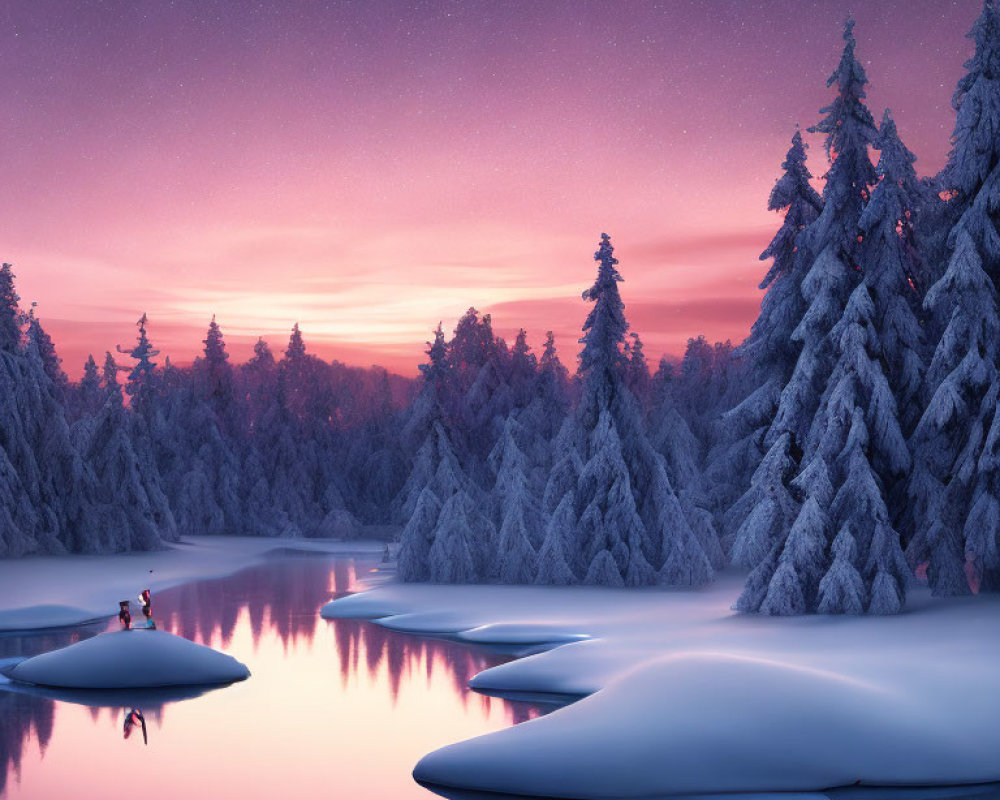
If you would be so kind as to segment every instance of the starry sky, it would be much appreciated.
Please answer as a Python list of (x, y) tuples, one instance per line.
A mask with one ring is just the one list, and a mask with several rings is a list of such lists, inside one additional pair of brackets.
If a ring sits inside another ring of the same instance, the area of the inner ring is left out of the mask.
[[(831, 96), (825, 81), (839, 59), (844, 18), (854, 10), (859, 55), (871, 79), (868, 101), (876, 120), (889, 106), (922, 174), (934, 174), (944, 164), (954, 117), (949, 101), (972, 45), (966, 38), (981, 0), (671, 0), (640, 2), (630, 0), (246, 2), (242, 0), (6, 0), (0, 7), (3, 70), (0, 84), (0, 257), (14, 264), (23, 301), (34, 301), (73, 378), (87, 356), (133, 340), (135, 320), (146, 311), (154, 344), (181, 364), (198, 354), (209, 318), (216, 314), (235, 360), (245, 360), (258, 334), (283, 351), (291, 323), (299, 321), (312, 353), (414, 375), (431, 329), (442, 319), (447, 330), (470, 305), (492, 313), (496, 330), (509, 339), (523, 325), (537, 350), (551, 327), (567, 364), (574, 363), (599, 234), (610, 232), (619, 258), (627, 314), (652, 359), (681, 353), (689, 336), (742, 340), (759, 307), (760, 254), (780, 221), (765, 205), (796, 123), (808, 128)], [(822, 142), (810, 135), (810, 168), (818, 178), (826, 169)]]

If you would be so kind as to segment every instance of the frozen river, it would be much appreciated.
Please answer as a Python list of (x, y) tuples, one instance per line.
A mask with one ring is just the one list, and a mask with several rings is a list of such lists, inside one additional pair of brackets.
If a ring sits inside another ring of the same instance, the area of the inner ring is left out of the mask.
[[(139, 733), (123, 738), (123, 699), (91, 694), (84, 703), (0, 691), (0, 796), (7, 800), (54, 800), (68, 797), (159, 800), (182, 798), (344, 798), (348, 800), (401, 800), (434, 797), (411, 780), (411, 770), (420, 757), (438, 747), (511, 725), (541, 713), (538, 707), (481, 696), (466, 688), (470, 676), (507, 659), (461, 644), (391, 632), (365, 621), (320, 619), (318, 609), (330, 599), (359, 589), (359, 578), (377, 565), (370, 557), (278, 555), (229, 577), (193, 582), (155, 594), (153, 608), (159, 627), (229, 653), (250, 667), (251, 679), (183, 701), (148, 696), (142, 708), (148, 728), (148, 746)], [(107, 628), (104, 624), (70, 632), (0, 637), (0, 657), (29, 655), (59, 647)]]

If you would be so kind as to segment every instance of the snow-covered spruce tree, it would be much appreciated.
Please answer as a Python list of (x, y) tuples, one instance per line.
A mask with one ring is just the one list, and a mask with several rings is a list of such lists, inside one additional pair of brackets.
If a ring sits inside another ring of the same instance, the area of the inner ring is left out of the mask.
[(356, 500), (359, 516), (374, 523), (383, 524), (391, 522), (392, 502), (399, 492), (407, 476), (407, 464), (400, 436), (402, 414), (395, 407), (388, 371), (377, 367), (374, 370), (376, 386), (370, 415), (360, 430), (354, 430), (347, 445), (347, 472), (352, 484), (351, 491)]
[[(30, 553), (99, 552), (101, 547), (92, 512), (93, 477), (72, 443), (59, 390), (50, 376), (40, 348), (41, 327), (34, 315), (25, 315), (20, 308), (11, 266), (6, 264), (0, 270), (0, 498), (4, 507), (0, 519), (0, 556), (16, 556)], [(51, 366), (58, 363), (54, 349), (46, 352)], [(46, 339), (42, 344), (49, 348), (52, 342)]]
[(651, 401), (652, 378), (644, 352), (644, 347), (639, 333), (631, 332), (625, 342), (624, 349), (626, 359), (625, 380), (628, 387), (639, 401), (640, 407), (647, 408)]
[[(136, 345), (131, 350), (118, 345), (118, 352), (128, 355), (137, 362), (130, 368), (117, 367), (109, 352), (105, 364), (107, 389), (110, 401), (115, 402), (114, 393), (119, 386), (116, 378), (107, 373), (120, 370), (129, 372), (124, 390), (131, 399), (130, 413), (125, 416), (131, 448), (138, 465), (142, 487), (145, 493), (148, 510), (162, 539), (174, 541), (177, 537), (176, 523), (163, 483), (156, 457), (155, 445), (149, 428), (157, 413), (158, 373), (153, 358), (160, 353), (152, 346), (146, 331), (147, 317), (145, 312), (136, 323), (138, 330)], [(87, 446), (92, 448), (95, 442), (89, 441)]]
[(131, 397), (132, 408), (141, 414), (145, 414), (147, 410), (146, 405), (153, 401), (156, 389), (156, 362), (151, 360), (161, 352), (153, 348), (148, 338), (146, 328), (148, 316), (144, 313), (137, 322), (138, 333), (136, 345), (131, 348), (117, 347), (118, 352), (129, 356), (137, 361), (129, 371), (125, 391)]
[(527, 476), (527, 460), (518, 443), (525, 434), (512, 413), (508, 418), (502, 434), (489, 456), (488, 463), (496, 478), (489, 499), (491, 517), (499, 532), (498, 549), (494, 556), (494, 564), (491, 571), (500, 583), (531, 583), (537, 573), (536, 550), (542, 543), (542, 520), (538, 505)]
[[(558, 357), (555, 346), (553, 333), (549, 330), (538, 366), (533, 378), (529, 402), (519, 413), (518, 421), (526, 433), (522, 448), (529, 462), (529, 480), (532, 485), (544, 488), (555, 460), (559, 459), (562, 454), (555, 449), (555, 440), (569, 410), (570, 398), (568, 374)], [(561, 498), (553, 498), (552, 511)]]
[[(66, 394), (54, 384), (38, 346), (37, 336), (41, 329), (32, 318), (27, 331), (21, 398), (28, 400), (21, 412), (25, 433), (35, 453), (40, 469), (37, 486), (37, 507), (42, 525), (37, 537), (39, 544), (56, 537), (60, 549), (76, 552), (97, 552), (100, 533), (96, 530), (91, 510), (95, 480), (73, 444), (62, 401)], [(144, 546), (136, 541), (133, 546), (139, 548)], [(53, 348), (49, 358), (56, 359)]]
[(522, 408), (530, 402), (532, 390), (535, 382), (538, 365), (538, 361), (527, 342), (527, 334), (524, 328), (520, 328), (510, 352), (510, 359), (508, 383), (511, 391), (511, 398), (515, 406)]
[[(806, 145), (797, 129), (782, 167), (784, 172), (773, 188), (768, 201), (768, 210), (784, 212), (782, 225), (759, 258), (773, 263), (758, 287), (765, 291), (760, 313), (738, 353), (745, 365), (746, 397), (723, 415), (719, 424), (718, 443), (709, 454), (706, 470), (716, 506), (728, 510), (747, 488), (746, 477), (752, 475), (764, 455), (764, 437), (776, 411), (781, 391), (791, 375), (802, 345), (791, 337), (807, 308), (800, 284), (810, 263), (800, 243), (800, 233), (815, 221), (823, 207), (822, 200), (810, 184), (811, 174), (806, 166)], [(725, 515), (723, 533), (732, 537), (741, 521)]]
[(974, 43), (974, 54), (964, 65), (967, 71), (959, 81), (952, 99), (952, 105), (956, 112), (956, 121), (951, 139), (953, 145), (946, 165), (939, 179), (941, 189), (954, 195), (950, 203), (961, 214), (971, 207), (1000, 163), (1000, 11), (995, 0), (985, 0), (980, 14), (968, 36)]
[(902, 431), (908, 435), (914, 428), (922, 410), (921, 388), (923, 375), (923, 336), (918, 314), (921, 299), (917, 289), (919, 277), (923, 272), (915, 234), (925, 191), (917, 178), (913, 165), (915, 157), (900, 140), (895, 124), (887, 109), (879, 131), (880, 158), (876, 169), (880, 179), (859, 222), (862, 235), (862, 272), (874, 305), (873, 321), (878, 334), (886, 368), (886, 378), (896, 400)]
[(179, 532), (186, 535), (212, 535), (245, 533), (244, 504), (240, 491), (240, 463), (235, 447), (234, 378), (221, 330), (213, 317), (207, 332), (203, 357), (196, 360), (187, 379), (158, 402), (151, 426), (157, 449), (157, 461), (169, 494)]
[[(774, 442), (752, 476), (750, 486), (734, 507), (743, 521), (735, 533), (729, 553), (734, 566), (752, 570), (764, 561), (775, 548), (779, 549), (784, 542), (799, 511), (799, 505), (789, 488), (791, 480), (798, 468), (796, 454), (792, 452), (792, 436), (786, 432)], [(767, 575), (765, 583), (771, 579)]]
[(936, 182), (949, 199), (944, 219), (957, 220), (946, 238), (947, 265), (926, 296), (928, 340), (935, 345), (923, 388), (928, 404), (910, 441), (914, 465), (908, 488), (911, 501), (904, 523), (910, 535), (906, 556), (914, 566), (926, 563), (928, 579), (936, 595), (967, 594), (966, 567), (974, 569), (980, 588), (996, 588), (985, 572), (989, 569), (985, 555), (991, 535), (988, 510), (995, 501), (992, 455), (985, 447), (996, 415), (998, 349), (996, 340), (1000, 326), (997, 316), (996, 289), (1000, 280), (1000, 212), (995, 199), (1000, 191), (1000, 10), (994, 0), (987, 0), (970, 34), (976, 48), (952, 99), (957, 115), (948, 163)]
[[(580, 362), (581, 400), (557, 436), (557, 445), (562, 451), (546, 486), (544, 506), (551, 513), (569, 490), (574, 492), (573, 512), (577, 528), (574, 538), (581, 549), (569, 557), (580, 566), (574, 577), (589, 583), (613, 585), (638, 585), (656, 580), (677, 585), (700, 585), (711, 579), (713, 572), (703, 547), (688, 523), (668, 479), (661, 455), (650, 444), (637, 402), (625, 382), (624, 344), (628, 326), (617, 284), (621, 280), (610, 239), (605, 233), (595, 257), (599, 265), (597, 280), (582, 296), (595, 303), (584, 324)], [(570, 480), (578, 470), (575, 487)]]
[(675, 393), (681, 384), (671, 378), (672, 368), (664, 359), (648, 391), (650, 410), (647, 419), (650, 441), (656, 451), (663, 455), (666, 475), (677, 495), (686, 519), (714, 569), (725, 567), (726, 560), (711, 510), (713, 503), (711, 491), (707, 491), (701, 467), (702, 457), (701, 443), (691, 429), (686, 418), (680, 411)]
[(398, 517), (404, 522), (398, 565), (400, 577), (405, 581), (472, 582), (488, 579), (492, 571), (492, 556), (495, 549), (495, 529), (479, 508), (480, 492), (464, 473), (452, 443), (451, 421), (445, 408), (447, 383), (453, 368), (440, 324), (433, 342), (428, 343), (428, 363), (421, 365), (422, 388), (404, 428), (404, 435), (411, 441), (422, 438), (407, 479), (394, 503)]
[(578, 582), (575, 571), (571, 566), (571, 555), (580, 550), (576, 539), (577, 531), (573, 492), (568, 491), (553, 513), (549, 516), (544, 539), (537, 555), (538, 567), (535, 582), (542, 585), (566, 585)]
[(441, 510), (441, 503), (436, 494), (426, 485), (421, 490), (414, 505), (414, 509), (400, 535), (400, 548), (397, 560), (397, 572), (401, 580), (408, 582), (428, 581), (430, 576), (429, 563), (430, 549), (434, 542), (434, 534)]
[(929, 291), (924, 304), (933, 319), (948, 320), (928, 368), (926, 384), (930, 400), (912, 436), (913, 467), (908, 486), (911, 535), (906, 554), (913, 567), (929, 561), (927, 575), (935, 594), (967, 593), (968, 587), (952, 579), (962, 568), (965, 558), (960, 537), (937, 524), (945, 514), (956, 523), (964, 518), (973, 502), (972, 494), (976, 483), (975, 464), (983, 438), (996, 408), (983, 401), (996, 394), (989, 389), (996, 381), (996, 339), (1000, 332), (995, 289), (969, 232), (961, 225), (956, 229), (954, 250), (945, 273)]
[(164, 531), (160, 521), (163, 511), (155, 508), (147, 490), (151, 476), (133, 449), (134, 414), (123, 407), (121, 388), (116, 383), (109, 389), (109, 398), (96, 417), (77, 423), (76, 437), (86, 462), (93, 471), (97, 481), (95, 503), (96, 527), (101, 537), (100, 551), (118, 552), (123, 550), (156, 548), (162, 544), (161, 533), (169, 533), (175, 539), (173, 526)]
[(860, 279), (861, 247), (859, 240), (859, 221), (876, 177), (869, 155), (869, 146), (876, 142), (877, 132), (871, 115), (864, 103), (867, 80), (863, 67), (855, 56), (854, 21), (848, 19), (844, 35), (845, 44), (841, 60), (827, 84), (836, 86), (837, 94), (832, 103), (820, 111), (827, 116), (809, 130), (826, 134), (826, 150), (832, 161), (823, 191), (823, 208), (818, 218), (803, 231), (797, 243), (812, 260), (800, 286), (808, 306), (791, 337), (802, 346), (792, 374), (783, 388), (774, 420), (765, 437), (765, 445), (769, 447), (786, 432), (793, 435), (800, 444), (804, 441), (833, 365), (829, 334), (841, 316), (851, 292)]
[(804, 498), (797, 517), (783, 540), (776, 540), (766, 557), (762, 559), (752, 573), (737, 604), (737, 609), (743, 612), (758, 612), (768, 615), (796, 615), (816, 610), (818, 585), (827, 568), (827, 555), (831, 524), (827, 512), (834, 495), (826, 465), (821, 456), (815, 456), (792, 482), (792, 489)]
[[(832, 334), (837, 359), (809, 435), (812, 474), (803, 473), (801, 485), (806, 489), (807, 500), (784, 541), (779, 542), (782, 552), (760, 611), (771, 614), (794, 614), (818, 609), (813, 603), (815, 581), (825, 570), (826, 539), (820, 536), (827, 526), (817, 499), (808, 497), (810, 484), (816, 484), (812, 494), (828, 495), (825, 465), (830, 464), (836, 493), (830, 511), (836, 530), (850, 529), (856, 547), (851, 564), (857, 568), (867, 590), (877, 580), (880, 589), (871, 613), (895, 613), (901, 609), (909, 572), (884, 499), (884, 483), (900, 479), (910, 466), (910, 459), (896, 414), (895, 400), (880, 365), (884, 354), (872, 319), (876, 311), (865, 282), (857, 286)], [(755, 554), (763, 562), (765, 548), (757, 546)], [(738, 539), (734, 554), (746, 551)], [(765, 503), (759, 507), (769, 509), (773, 504)], [(784, 525), (768, 527), (781, 531)]]
[[(462, 440), (464, 449), (470, 457), (465, 464), (471, 479), (484, 490), (491, 484), (492, 476), (486, 466), (486, 458), (494, 444), (510, 411), (516, 406), (515, 393), (509, 382), (511, 357), (503, 341), (494, 335), (490, 314), (480, 316), (476, 308), (470, 308), (459, 320), (447, 349), (449, 372), (446, 406), (456, 433)], [(519, 363), (522, 370), (531, 361), (526, 351)]]
[(84, 416), (93, 416), (103, 404), (106, 398), (101, 385), (101, 374), (93, 355), (89, 355), (85, 363), (83, 375), (79, 383), (71, 387), (68, 396), (67, 410), (72, 422)]
[(59, 403), (65, 402), (68, 385), (68, 379), (61, 366), (62, 360), (57, 353), (52, 339), (43, 328), (40, 321), (34, 313), (34, 303), (29, 313), (29, 336), (33, 340), (44, 369), (52, 384), (51, 389)]

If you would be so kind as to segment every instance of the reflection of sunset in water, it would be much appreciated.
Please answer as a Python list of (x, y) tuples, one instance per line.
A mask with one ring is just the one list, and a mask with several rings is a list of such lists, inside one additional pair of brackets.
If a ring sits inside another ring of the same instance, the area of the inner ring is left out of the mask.
[[(208, 797), (271, 798), (293, 793), (295, 798), (384, 798), (433, 797), (411, 780), (410, 771), (419, 758), (434, 748), (537, 716), (536, 708), (477, 695), (466, 688), (470, 676), (505, 659), (454, 643), (394, 633), (365, 621), (322, 621), (317, 610), (331, 597), (357, 588), (357, 576), (374, 567), (372, 563), (286, 556), (227, 578), (199, 582), (153, 595), (153, 612), (159, 627), (228, 652), (251, 667), (250, 680), (182, 702), (144, 706), (150, 744), (121, 738), (123, 707), (98, 708), (0, 691), (0, 782), (7, 773), (5, 798), (40, 800), (71, 797), (112, 799), (140, 796), (147, 800)], [(78, 636), (58, 635), (0, 638), (0, 657), (60, 647)]]

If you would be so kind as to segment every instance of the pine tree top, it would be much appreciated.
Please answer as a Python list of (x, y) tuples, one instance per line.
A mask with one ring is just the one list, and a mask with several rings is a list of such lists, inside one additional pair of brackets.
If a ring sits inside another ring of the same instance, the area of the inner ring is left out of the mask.
[(112, 354), (110, 351), (106, 351), (106, 355), (102, 372), (102, 378), (105, 385), (109, 388), (118, 385), (118, 381), (117, 374), (120, 368), (117, 366)]
[(89, 354), (84, 366), (84, 375), (82, 380), (85, 382), (99, 382), (99, 371), (95, 360), (92, 354)]
[(306, 354), (306, 350), (303, 338), (297, 322), (293, 325), (285, 355), (286, 359), (290, 361), (295, 361), (304, 358)]
[(418, 366), (426, 382), (439, 383), (447, 374), (449, 370), (448, 359), (448, 350), (441, 321), (434, 332), (434, 342), (427, 342), (427, 350), (428, 362)]
[(1000, 78), (1000, 11), (995, 0), (985, 0), (980, 14), (966, 37), (973, 40), (975, 47), (973, 55), (963, 65), (967, 72), (959, 81), (952, 99), (953, 108), (959, 110), (967, 94), (978, 78), (982, 77), (991, 80)]
[(544, 368), (550, 364), (558, 361), (558, 357), (555, 342), (554, 332), (550, 330), (546, 332), (546, 338), (542, 355), (540, 361), (540, 365)]
[(20, 299), (15, 288), (15, 278), (11, 264), (4, 262), (0, 268), (0, 351), (15, 352), (20, 347), (22, 338), (21, 325), (22, 316), (19, 305)]
[[(803, 140), (800, 131), (796, 128), (790, 147), (782, 164), (783, 174), (776, 183), (769, 197), (768, 210), (779, 211), (790, 207), (798, 202), (804, 202), (812, 207), (818, 213), (822, 208), (822, 200), (810, 183), (812, 175), (806, 165), (806, 151), (808, 147)], [(761, 256), (762, 259), (770, 257), (766, 254)]]
[(856, 41), (853, 32), (855, 21), (848, 17), (843, 37), (845, 44), (839, 64), (827, 81), (828, 86), (836, 85), (837, 95), (832, 103), (819, 111), (827, 116), (808, 130), (826, 134), (826, 148), (831, 159), (848, 149), (863, 147), (875, 141), (877, 137), (874, 120), (863, 101), (866, 96), (865, 87), (868, 81), (865, 71), (855, 54)]
[(227, 360), (228, 356), (222, 332), (216, 321), (215, 315), (213, 315), (207, 331), (206, 339), (203, 340), (205, 357), (209, 364), (221, 364)]
[(596, 369), (619, 369), (623, 362), (622, 347), (628, 327), (624, 314), (624, 304), (621, 299), (617, 284), (623, 280), (616, 267), (618, 261), (613, 254), (614, 249), (608, 234), (602, 233), (599, 249), (593, 257), (599, 264), (597, 279), (593, 286), (583, 293), (583, 299), (595, 302), (583, 326), (584, 336), (579, 340), (584, 346), (580, 356), (580, 371), (585, 374)]
[(254, 344), (253, 351), (254, 355), (251, 360), (255, 365), (274, 364), (274, 357), (268, 344), (262, 337), (258, 337), (258, 341)]
[(905, 145), (900, 138), (897, 127), (890, 110), (886, 109), (879, 129), (877, 145), (880, 151), (880, 156), (877, 168), (878, 177), (888, 180), (891, 184), (898, 184), (902, 181), (915, 186), (918, 182), (912, 165), (916, 162), (917, 158)]
[(147, 383), (154, 373), (156, 365), (152, 358), (159, 354), (159, 350), (153, 348), (148, 338), (146, 328), (147, 316), (144, 312), (137, 322), (138, 332), (136, 345), (132, 349), (123, 348), (120, 344), (117, 348), (118, 352), (127, 355), (137, 360), (129, 375), (129, 385), (128, 390), (131, 395), (137, 394), (143, 384)]
[(995, 0), (986, 0), (980, 14), (967, 37), (975, 42), (974, 54), (964, 65), (967, 71), (958, 82), (951, 102), (957, 114), (952, 139), (953, 146), (942, 174), (941, 184), (949, 189), (955, 190), (968, 199), (974, 196), (1000, 159), (1000, 143), (997, 139), (997, 131), (1000, 126), (1000, 11)]

